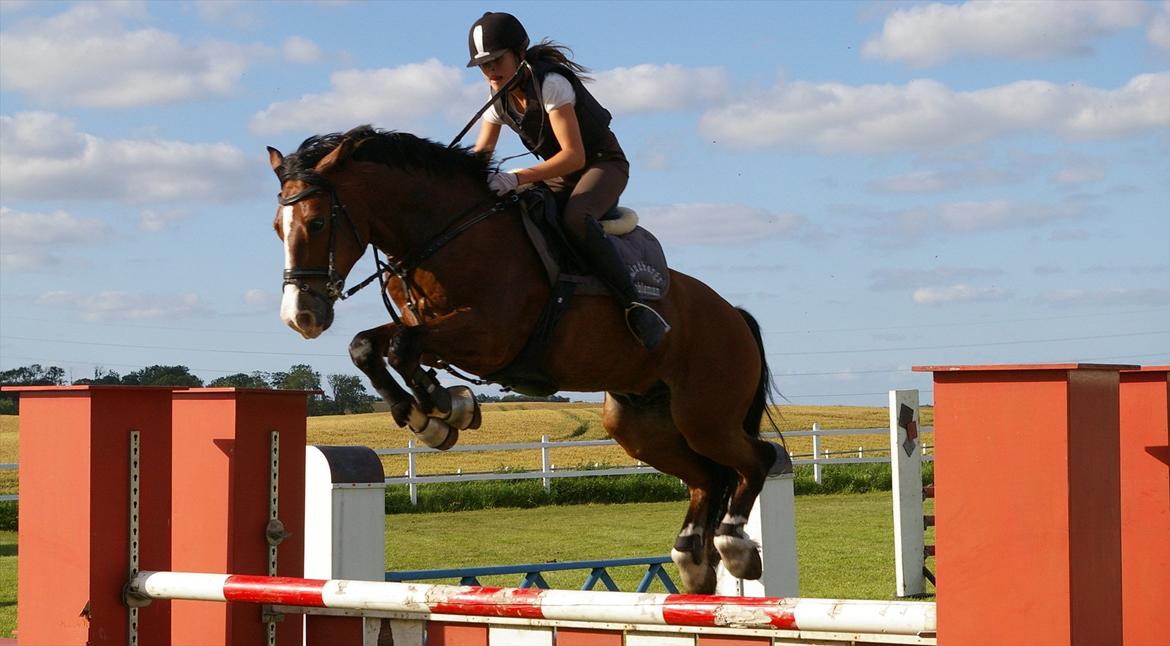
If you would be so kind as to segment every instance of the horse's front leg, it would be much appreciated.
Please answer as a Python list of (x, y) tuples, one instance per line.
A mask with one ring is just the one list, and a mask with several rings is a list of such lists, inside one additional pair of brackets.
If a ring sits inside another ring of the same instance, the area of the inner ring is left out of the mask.
[(438, 420), (433, 420), (420, 410), (416, 401), (392, 376), (387, 369), (387, 360), (393, 365), (400, 363), (398, 356), (403, 344), (404, 332), (408, 349), (414, 335), (407, 333), (410, 329), (392, 323), (361, 332), (354, 337), (349, 348), (351, 359), (356, 367), (367, 375), (375, 390), (388, 404), (396, 424), (400, 427), (406, 426), (426, 445), (443, 450), (450, 448), (458, 440), (458, 431)]
[(441, 420), (458, 430), (480, 427), (480, 413), (478, 403), (470, 389), (465, 386), (446, 388), (441, 385), (433, 371), (422, 365), (423, 339), (429, 330), (420, 326), (404, 327), (398, 335), (391, 340), (387, 356), (390, 366), (403, 377), (418, 403), (418, 410), (425, 415)]
[(375, 390), (390, 407), (391, 413), (397, 425), (401, 428), (408, 424), (410, 412), (415, 403), (411, 396), (391, 375), (387, 369), (386, 360), (392, 341), (399, 336), (403, 328), (394, 322), (358, 333), (351, 342), (349, 349), (350, 356), (355, 366), (367, 376)]

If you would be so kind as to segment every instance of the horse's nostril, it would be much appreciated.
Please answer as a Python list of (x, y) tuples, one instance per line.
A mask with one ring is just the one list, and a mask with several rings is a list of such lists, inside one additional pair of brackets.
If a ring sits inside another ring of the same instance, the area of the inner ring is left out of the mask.
[(316, 321), (315, 315), (311, 312), (307, 311), (302, 311), (296, 314), (296, 326), (302, 330), (306, 330), (310, 329), (315, 325)]

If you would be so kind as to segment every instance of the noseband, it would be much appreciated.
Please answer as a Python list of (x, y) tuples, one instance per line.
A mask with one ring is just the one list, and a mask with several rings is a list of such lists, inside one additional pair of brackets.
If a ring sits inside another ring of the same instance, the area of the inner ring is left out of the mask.
[[(331, 201), (328, 248), (328, 267), (289, 268), (284, 270), (282, 286), (293, 285), (303, 292), (311, 294), (329, 303), (333, 303), (340, 298), (344, 300), (348, 295), (343, 292), (344, 288), (345, 278), (336, 271), (335, 264), (336, 233), (343, 215), (360, 247), (361, 241), (354, 223), (348, 212), (338, 199), (335, 191), (330, 186), (323, 184), (312, 184), (303, 191), (287, 197), (278, 197), (279, 205), (290, 206), (319, 192), (328, 192)], [(307, 282), (308, 279), (324, 279), (326, 286), (324, 295), (310, 287)]]

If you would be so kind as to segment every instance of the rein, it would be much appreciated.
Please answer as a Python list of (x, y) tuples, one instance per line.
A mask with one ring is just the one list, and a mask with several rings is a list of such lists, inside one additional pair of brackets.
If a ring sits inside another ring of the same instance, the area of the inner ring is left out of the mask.
[[(328, 267), (292, 268), (284, 270), (283, 285), (294, 285), (300, 290), (331, 302), (347, 299), (377, 279), (384, 305), (395, 323), (404, 325), (386, 291), (387, 274), (399, 278), (407, 301), (407, 309), (420, 325), (422, 318), (410, 288), (410, 274), (445, 245), (492, 215), (504, 211), (508, 206), (519, 202), (519, 196), (514, 194), (508, 198), (497, 202), (491, 207), (469, 218), (464, 219), (475, 207), (458, 215), (442, 230), (424, 242), (418, 251), (397, 259), (381, 260), (377, 246), (371, 244), (374, 249), (375, 272), (350, 289), (344, 290), (345, 279), (335, 269), (336, 232), (342, 215), (347, 220), (358, 244), (362, 244), (355, 225), (345, 206), (341, 203), (333, 187), (324, 182), (319, 182), (302, 191), (287, 197), (279, 197), (278, 202), (283, 206), (289, 206), (319, 192), (328, 192), (331, 200)], [(324, 295), (311, 288), (303, 279), (323, 278), (327, 281)]]

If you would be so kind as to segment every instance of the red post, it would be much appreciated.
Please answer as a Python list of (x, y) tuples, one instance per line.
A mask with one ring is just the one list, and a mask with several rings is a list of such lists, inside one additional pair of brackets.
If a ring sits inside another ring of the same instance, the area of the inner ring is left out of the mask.
[[(112, 386), (71, 386), (67, 387), (7, 387), (2, 390), (20, 393), (20, 483), (17, 629), (21, 646), (75, 644), (125, 644), (128, 637), (128, 611), (120, 595), (129, 575), (130, 432), (139, 432), (139, 495), (140, 569), (171, 569), (170, 516), (171, 388)], [(154, 602), (148, 612), (140, 611), (138, 633), (141, 644), (165, 644), (170, 632), (170, 602)]]
[(1119, 370), (1134, 367), (1057, 363), (1053, 365), (942, 366), (915, 367), (915, 371), (933, 371), (936, 439), (936, 512), (938, 641), (953, 646), (965, 644), (1119, 644), (1122, 640), (1121, 512), (1119, 472)]
[(1170, 470), (1168, 452), (1170, 441), (1170, 365), (1122, 372), (1120, 388), (1121, 450), (1120, 457), (1121, 483), (1123, 643), (1129, 646), (1149, 644), (1170, 644)]
[[(290, 534), (277, 548), (277, 575), (299, 577), (303, 572), (303, 544), (306, 412), (306, 392), (296, 391), (211, 388), (175, 392), (173, 407), (174, 443), (173, 478), (175, 495), (171, 545), (173, 570), (263, 575), (268, 572), (269, 550), (265, 532), (269, 519), (269, 476), (271, 431), (279, 431), (278, 516)], [(172, 641), (173, 645), (234, 644), (265, 644), (268, 635), (258, 605), (173, 601), (172, 606)], [(290, 614), (277, 623), (277, 644), (301, 644), (303, 617)]]

